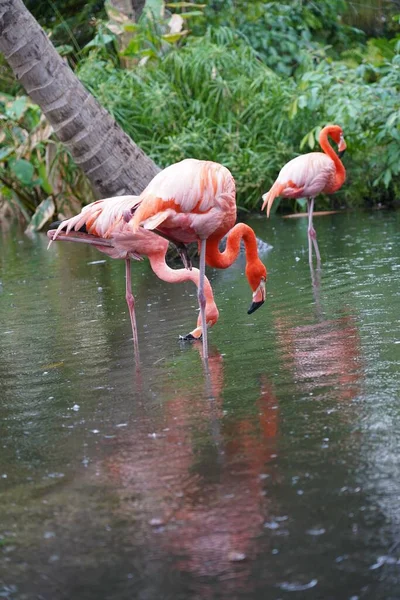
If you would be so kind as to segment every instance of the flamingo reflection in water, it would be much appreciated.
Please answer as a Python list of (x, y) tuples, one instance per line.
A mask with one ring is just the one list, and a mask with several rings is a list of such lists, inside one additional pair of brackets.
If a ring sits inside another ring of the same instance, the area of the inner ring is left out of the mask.
[(321, 293), (320, 271), (311, 269), (315, 313), (315, 317), (311, 323), (309, 318), (299, 319), (306, 324), (298, 325), (299, 315), (290, 314), (282, 307), (282, 315), (275, 319), (278, 346), (280, 346), (285, 365), (292, 370), (298, 387), (304, 392), (313, 393), (320, 388), (327, 386), (331, 389), (335, 389), (336, 396), (339, 400), (348, 401), (355, 397), (360, 391), (360, 379), (362, 375), (361, 346), (356, 317), (350, 311), (342, 310), (343, 315), (333, 318), (327, 319), (324, 314)]
[(124, 513), (133, 511), (129, 499), (140, 494), (145, 512), (161, 551), (167, 553), (174, 572), (190, 575), (200, 587), (201, 598), (207, 598), (209, 582), (220, 577), (224, 580), (223, 593), (228, 596), (241, 586), (248, 591), (251, 587), (251, 563), (260, 551), (259, 540), (265, 520), (269, 518), (271, 509), (270, 502), (264, 491), (266, 482), (275, 479), (275, 470), (272, 464), (275, 455), (278, 432), (279, 411), (276, 397), (266, 377), (261, 375), (258, 397), (254, 403), (254, 414), (238, 417), (226, 415), (223, 410), (224, 370), (223, 357), (211, 347), (208, 362), (209, 386), (204, 397), (198, 390), (198, 378), (190, 388), (187, 379), (185, 392), (181, 380), (176, 394), (165, 405), (164, 420), (152, 446), (146, 439), (142, 445), (135, 431), (135, 437), (125, 443), (122, 453), (114, 453), (106, 466), (117, 489), (122, 489), (124, 496), (122, 503)]

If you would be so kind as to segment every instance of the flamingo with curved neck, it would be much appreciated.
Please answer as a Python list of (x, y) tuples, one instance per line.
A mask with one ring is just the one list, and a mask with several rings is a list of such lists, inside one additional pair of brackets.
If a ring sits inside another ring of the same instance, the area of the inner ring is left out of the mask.
[[(172, 269), (165, 263), (165, 258), (168, 247), (168, 241), (154, 233), (143, 229), (134, 234), (128, 223), (131, 209), (137, 206), (139, 198), (134, 196), (120, 196), (97, 201), (87, 206), (77, 215), (60, 223), (54, 223), (52, 227), (47, 234), (50, 240), (50, 245), (52, 241), (66, 241), (90, 244), (103, 253), (115, 259), (124, 259), (126, 266), (126, 299), (129, 311), (134, 342), (137, 348), (137, 328), (134, 307), (135, 303), (131, 287), (131, 259), (141, 260), (143, 256), (147, 256), (154, 273), (162, 280), (171, 283), (179, 283), (192, 280), (198, 288), (200, 281), (200, 274), (198, 269)], [(219, 314), (214, 300), (211, 285), (206, 277), (204, 283), (206, 326), (210, 327), (217, 322)], [(201, 318), (199, 314), (196, 328), (183, 339), (199, 339), (202, 335)], [(125, 218), (128, 210), (129, 217)]]
[[(238, 224), (235, 228), (236, 216), (236, 199), (235, 182), (229, 170), (219, 163), (193, 159), (187, 159), (169, 166), (157, 174), (142, 193), (131, 223), (133, 231), (137, 232), (141, 228), (155, 230), (176, 244), (199, 242), (200, 250), (200, 278), (198, 293), (203, 335), (203, 358), (208, 358), (205, 311), (206, 302), (204, 291), (205, 264), (219, 268), (227, 268), (233, 263), (239, 251), (239, 245), (242, 237), (246, 248), (246, 275), (253, 293), (253, 301), (248, 313), (254, 312), (265, 301), (265, 284), (267, 273), (258, 256), (255, 234), (249, 226)], [(218, 242), (228, 233), (226, 250), (221, 253), (218, 248)]]
[(257, 240), (254, 232), (251, 227), (242, 223), (238, 223), (227, 233), (226, 248), (222, 253), (219, 249), (219, 236), (212, 236), (207, 240), (206, 257), (206, 264), (212, 267), (224, 269), (232, 265), (235, 261), (239, 253), (241, 239), (244, 243), (246, 256), (246, 276), (253, 293), (252, 302), (248, 310), (248, 314), (252, 313), (264, 303), (265, 299), (265, 286), (266, 270), (258, 255)]
[[(320, 193), (331, 194), (341, 188), (346, 178), (346, 172), (343, 164), (340, 160), (346, 150), (346, 146), (342, 128), (336, 125), (328, 125), (320, 131), (319, 140), (323, 152), (314, 152), (299, 156), (288, 162), (281, 170), (276, 180), (269, 191), (263, 195), (263, 201), (262, 210), (267, 207), (267, 216), (269, 217), (270, 211), (275, 198), (279, 196), (289, 198), (307, 198), (308, 218), (309, 255), (310, 266), (312, 266), (312, 244), (315, 251), (318, 265), (320, 261), (320, 255), (315, 230), (313, 226), (313, 213), (315, 197)], [(329, 142), (328, 136), (339, 146), (337, 155)]]
[[(186, 269), (171, 269), (167, 264), (165, 260), (166, 251), (162, 250), (161, 252), (157, 252), (149, 251), (147, 255), (152, 269), (158, 278), (169, 283), (182, 283), (188, 281), (192, 281), (198, 289), (200, 282), (200, 270), (194, 267), (190, 270)], [(212, 290), (211, 285), (207, 277), (204, 278), (204, 285), (206, 324), (207, 328), (213, 326), (218, 320), (219, 316), (219, 312), (215, 303)], [(184, 336), (180, 336), (180, 338), (186, 340), (202, 338), (202, 332), (201, 315), (199, 314), (196, 328), (188, 334)]]

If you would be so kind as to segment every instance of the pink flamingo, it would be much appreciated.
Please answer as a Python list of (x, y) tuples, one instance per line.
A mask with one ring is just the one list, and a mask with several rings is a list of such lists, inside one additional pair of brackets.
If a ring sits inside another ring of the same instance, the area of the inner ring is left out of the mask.
[[(190, 280), (199, 286), (199, 270), (194, 268), (192, 270), (182, 269), (173, 270), (165, 263), (165, 257), (168, 247), (168, 241), (152, 232), (143, 230), (133, 233), (131, 227), (127, 222), (139, 201), (139, 197), (133, 196), (119, 196), (96, 201), (88, 205), (77, 215), (60, 223), (52, 224), (57, 228), (49, 230), (47, 234), (51, 241), (69, 241), (90, 244), (102, 252), (113, 258), (125, 260), (126, 270), (126, 299), (129, 311), (135, 348), (137, 348), (137, 330), (134, 307), (135, 302), (131, 287), (131, 259), (141, 260), (143, 256), (148, 256), (153, 271), (161, 279), (170, 283), (178, 283)], [(206, 306), (206, 326), (212, 326), (217, 322), (219, 314), (214, 300), (211, 285), (205, 278), (204, 287)], [(201, 317), (199, 314), (197, 327), (182, 339), (200, 339), (202, 335), (202, 328)]]
[[(341, 188), (346, 178), (346, 171), (340, 159), (346, 150), (346, 145), (341, 127), (334, 125), (328, 125), (321, 130), (319, 138), (320, 145), (324, 152), (314, 152), (299, 156), (288, 162), (281, 170), (278, 177), (269, 191), (262, 196), (263, 200), (262, 211), (266, 206), (268, 217), (275, 198), (279, 196), (290, 198), (296, 198), (307, 197), (308, 218), (309, 258), (310, 265), (312, 265), (312, 249), (311, 240), (314, 247), (318, 265), (320, 261), (320, 254), (317, 242), (315, 230), (313, 226), (313, 218), (314, 198), (321, 193), (331, 194)], [(328, 140), (329, 135), (338, 146), (338, 156), (334, 151)]]
[[(155, 230), (177, 245), (198, 241), (200, 248), (200, 279), (198, 289), (198, 295), (203, 335), (203, 356), (206, 360), (208, 356), (205, 313), (206, 301), (204, 296), (205, 264), (218, 268), (227, 268), (235, 261), (239, 252), (241, 238), (244, 242), (246, 253), (246, 276), (253, 292), (252, 303), (248, 311), (249, 315), (265, 302), (265, 284), (267, 272), (258, 255), (256, 236), (250, 227), (242, 223), (235, 225), (236, 217), (235, 182), (229, 170), (220, 164), (215, 162), (192, 159), (187, 159), (171, 165), (156, 175), (142, 193), (132, 221), (133, 229), (136, 233), (141, 225), (144, 229)], [(225, 252), (219, 251), (219, 243), (222, 237), (228, 233)]]

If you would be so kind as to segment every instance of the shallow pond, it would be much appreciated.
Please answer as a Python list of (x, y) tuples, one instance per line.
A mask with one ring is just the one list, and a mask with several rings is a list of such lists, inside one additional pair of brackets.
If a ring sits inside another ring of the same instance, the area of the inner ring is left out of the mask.
[(57, 600), (194, 599), (242, 598), (247, 600), (310, 599), (400, 599), (400, 408), (399, 401), (400, 315), (400, 213), (382, 211), (373, 213), (346, 213), (314, 218), (323, 262), (321, 273), (309, 274), (306, 219), (255, 218), (251, 222), (259, 237), (274, 247), (262, 256), (268, 270), (267, 303), (250, 317), (246, 312), (252, 296), (243, 275), (243, 257), (228, 271), (208, 270), (221, 318), (209, 335), (209, 376), (203, 372), (200, 343), (178, 343), (178, 336), (195, 327), (197, 303), (194, 284), (169, 285), (156, 279), (146, 261), (132, 265), (142, 363), (136, 369), (132, 351), (130, 323), (124, 297), (124, 265), (82, 245), (55, 243), (48, 252), (44, 234), (31, 239), (15, 231), (0, 234), (0, 598)]

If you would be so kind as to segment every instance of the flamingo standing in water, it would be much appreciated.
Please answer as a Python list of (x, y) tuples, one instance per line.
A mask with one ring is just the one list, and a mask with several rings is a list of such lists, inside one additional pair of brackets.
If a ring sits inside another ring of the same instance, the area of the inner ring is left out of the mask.
[[(244, 242), (246, 254), (246, 276), (253, 292), (252, 303), (248, 311), (249, 315), (263, 304), (265, 300), (266, 269), (258, 257), (256, 236), (250, 227), (242, 223), (235, 225), (236, 217), (235, 184), (234, 178), (227, 168), (216, 162), (192, 159), (187, 159), (171, 165), (156, 175), (142, 193), (132, 221), (133, 231), (138, 232), (141, 225), (144, 229), (155, 230), (176, 244), (184, 244), (197, 241), (200, 247), (200, 279), (198, 291), (203, 337), (203, 356), (206, 360), (208, 356), (207, 341), (207, 327), (205, 311), (206, 301), (204, 296), (205, 264), (218, 268), (226, 268), (232, 265), (239, 252), (241, 238)], [(225, 252), (219, 251), (219, 243), (222, 237), (228, 233)]]
[[(320, 145), (324, 152), (314, 152), (299, 156), (288, 162), (281, 170), (278, 177), (269, 191), (262, 196), (263, 200), (262, 211), (266, 207), (268, 217), (275, 198), (279, 196), (290, 198), (296, 198), (307, 197), (309, 250), (309, 261), (312, 266), (312, 243), (314, 247), (318, 265), (320, 261), (320, 254), (317, 242), (315, 230), (313, 226), (313, 218), (314, 199), (320, 193), (331, 194), (341, 188), (346, 178), (346, 171), (340, 159), (346, 150), (346, 145), (341, 127), (334, 125), (329, 125), (322, 129), (319, 136)], [(328, 140), (329, 135), (338, 146), (338, 156), (334, 151)]]
[[(168, 241), (152, 232), (141, 229), (134, 233), (128, 223), (132, 213), (139, 201), (139, 197), (133, 196), (119, 196), (96, 201), (88, 205), (77, 215), (60, 223), (52, 224), (56, 228), (49, 230), (47, 234), (51, 242), (56, 240), (78, 242), (89, 244), (113, 258), (125, 259), (126, 268), (126, 299), (129, 311), (135, 348), (137, 350), (137, 331), (134, 307), (134, 299), (131, 287), (131, 259), (141, 260), (143, 256), (148, 256), (153, 272), (161, 279), (171, 283), (177, 283), (190, 280), (199, 286), (199, 270), (194, 268), (190, 270), (184, 269), (172, 269), (165, 263), (165, 257), (168, 247)], [(206, 277), (204, 283), (206, 322), (209, 327), (217, 322), (219, 313), (215, 303), (211, 286)], [(196, 328), (183, 339), (199, 339), (202, 335), (201, 317), (199, 316)]]

